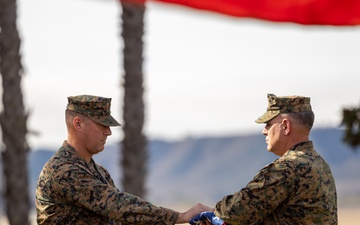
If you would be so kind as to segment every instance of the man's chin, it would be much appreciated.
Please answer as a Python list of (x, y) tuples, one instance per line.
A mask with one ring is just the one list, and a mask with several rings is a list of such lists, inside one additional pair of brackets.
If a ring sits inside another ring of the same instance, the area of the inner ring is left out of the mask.
[(104, 152), (104, 147), (98, 149), (96, 154), (101, 153), (103, 150)]

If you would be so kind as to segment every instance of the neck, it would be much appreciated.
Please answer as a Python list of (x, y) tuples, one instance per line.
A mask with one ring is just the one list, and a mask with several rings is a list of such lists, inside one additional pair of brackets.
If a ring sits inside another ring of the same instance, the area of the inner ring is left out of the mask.
[(68, 141), (67, 139), (68, 144), (72, 146), (75, 150), (80, 158), (82, 158), (88, 162), (89, 164), (93, 155), (91, 154), (87, 151), (86, 150), (83, 146), (83, 145), (80, 144), (75, 140), (70, 137), (68, 137)]
[(283, 155), (291, 148), (295, 145), (299, 143), (309, 141), (309, 134), (307, 133), (297, 133), (297, 134), (290, 137), (289, 138), (285, 145), (284, 152), (282, 152), (281, 156)]

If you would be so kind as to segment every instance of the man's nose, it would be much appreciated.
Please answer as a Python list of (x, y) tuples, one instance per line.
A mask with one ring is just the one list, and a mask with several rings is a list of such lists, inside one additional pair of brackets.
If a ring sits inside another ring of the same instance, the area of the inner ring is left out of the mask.
[(110, 136), (112, 133), (111, 129), (109, 128), (111, 127), (106, 127), (104, 133), (105, 135)]
[(267, 132), (268, 132), (266, 128), (264, 128), (262, 132), (263, 135), (267, 136)]

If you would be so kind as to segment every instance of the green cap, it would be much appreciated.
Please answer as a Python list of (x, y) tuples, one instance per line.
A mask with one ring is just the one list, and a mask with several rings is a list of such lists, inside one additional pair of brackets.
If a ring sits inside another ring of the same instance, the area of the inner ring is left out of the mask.
[(310, 103), (310, 99), (309, 97), (297, 96), (279, 96), (279, 97), (273, 94), (268, 94), (267, 96), (268, 100), (268, 104), (267, 111), (254, 122), (259, 123), (266, 123), (278, 115), (282, 113), (288, 113), (307, 112), (312, 111)]
[(98, 96), (86, 95), (79, 95), (77, 96), (72, 96), (68, 97), (67, 109), (87, 116), (96, 122), (102, 125), (107, 126), (122, 126), (109, 114), (111, 113), (110, 109), (111, 105), (111, 98), (107, 98)]

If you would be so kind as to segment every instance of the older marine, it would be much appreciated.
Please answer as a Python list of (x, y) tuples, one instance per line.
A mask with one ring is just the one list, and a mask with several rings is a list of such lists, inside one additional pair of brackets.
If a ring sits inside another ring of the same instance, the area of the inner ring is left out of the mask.
[(337, 196), (334, 178), (327, 162), (315, 151), (313, 143), (309, 138), (310, 131), (314, 122), (314, 116), (309, 97), (299, 96), (277, 96), (273, 94), (268, 94), (268, 106), (266, 112), (254, 122), (259, 123), (265, 123), (262, 133), (265, 137), (268, 151), (280, 157), (273, 162), (261, 169), (245, 187), (234, 193), (226, 196), (216, 204), (215, 215), (229, 224), (274, 225), (308, 225), (312, 224), (323, 225), (336, 225), (338, 221), (337, 214)]

